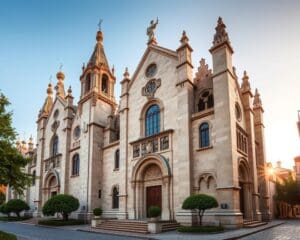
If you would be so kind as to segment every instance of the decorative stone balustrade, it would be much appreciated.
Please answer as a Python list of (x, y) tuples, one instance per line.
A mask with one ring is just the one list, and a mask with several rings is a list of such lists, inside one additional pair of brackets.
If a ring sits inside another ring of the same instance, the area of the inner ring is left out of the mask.
[(44, 171), (46, 172), (52, 169), (56, 168), (60, 168), (61, 162), (62, 153), (44, 160)]

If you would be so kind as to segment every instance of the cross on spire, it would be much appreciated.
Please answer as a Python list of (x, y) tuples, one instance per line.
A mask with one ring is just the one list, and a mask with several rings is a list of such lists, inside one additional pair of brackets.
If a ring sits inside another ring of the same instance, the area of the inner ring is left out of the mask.
[(62, 62), (59, 67), (60, 72), (61, 71), (63, 66)]
[(104, 20), (100, 18), (98, 25), (99, 32), (100, 30), (101, 32), (101, 26), (103, 21)]

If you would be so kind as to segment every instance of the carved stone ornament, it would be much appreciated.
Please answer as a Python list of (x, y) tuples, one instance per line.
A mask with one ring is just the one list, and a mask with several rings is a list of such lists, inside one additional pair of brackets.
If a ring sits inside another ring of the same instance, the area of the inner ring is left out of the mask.
[(56, 132), (56, 131), (59, 126), (60, 122), (56, 120), (56, 122), (55, 120), (51, 126), (51, 130), (54, 132)]
[(149, 98), (153, 98), (155, 93), (158, 87), (159, 88), (161, 85), (161, 79), (150, 79), (152, 80), (148, 81), (146, 85), (142, 89), (142, 94), (143, 96), (147, 96)]

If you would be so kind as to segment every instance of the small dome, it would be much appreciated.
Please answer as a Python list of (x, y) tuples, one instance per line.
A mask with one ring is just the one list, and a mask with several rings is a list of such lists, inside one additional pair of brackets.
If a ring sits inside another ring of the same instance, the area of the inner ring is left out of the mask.
[(50, 83), (49, 82), (47, 90), (47, 94), (52, 94), (53, 92), (52, 88), (52, 84)]
[(61, 79), (64, 80), (65, 76), (63, 72), (61, 71), (59, 71), (56, 75), (57, 79)]

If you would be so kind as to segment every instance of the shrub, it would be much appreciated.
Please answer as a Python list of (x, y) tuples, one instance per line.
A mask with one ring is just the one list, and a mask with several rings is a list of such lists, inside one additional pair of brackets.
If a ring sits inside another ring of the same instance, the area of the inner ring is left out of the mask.
[(30, 209), (27, 203), (24, 201), (20, 199), (12, 199), (8, 201), (6, 205), (7, 205), (8, 212), (11, 213), (11, 212), (16, 214), (18, 218), (20, 217), (20, 213), (25, 210), (29, 210)]
[(0, 231), (0, 239), (3, 240), (17, 240), (17, 237), (15, 235)]
[(96, 216), (101, 216), (103, 211), (102, 210), (101, 208), (96, 208), (93, 210), (93, 214)]
[(185, 199), (182, 206), (183, 209), (198, 210), (199, 222), (201, 226), (202, 224), (202, 219), (205, 210), (213, 208), (218, 207), (218, 203), (216, 199), (213, 197), (208, 195), (202, 194), (195, 194), (197, 195), (193, 195)]
[(59, 194), (49, 199), (44, 205), (42, 211), (45, 216), (52, 216), (56, 213), (58, 213), (62, 215), (64, 221), (67, 221), (70, 213), (77, 210), (79, 207), (79, 203), (78, 199), (70, 195), (64, 194)]
[(181, 226), (177, 228), (177, 231), (181, 232), (198, 233), (202, 233), (200, 232), (207, 233), (213, 233), (220, 232), (224, 231), (224, 228), (221, 226), (198, 226), (194, 227), (188, 226)]
[(150, 206), (150, 208), (148, 210), (148, 214), (150, 218), (155, 218), (160, 216), (161, 214), (161, 209), (159, 207), (155, 206)]
[(0, 191), (0, 205), (4, 203), (5, 203), (5, 201), (6, 197), (4, 193)]
[(4, 214), (7, 214), (8, 218), (9, 216), (9, 212), (7, 206), (7, 205), (8, 204), (4, 203), (0, 206), (0, 212)]

